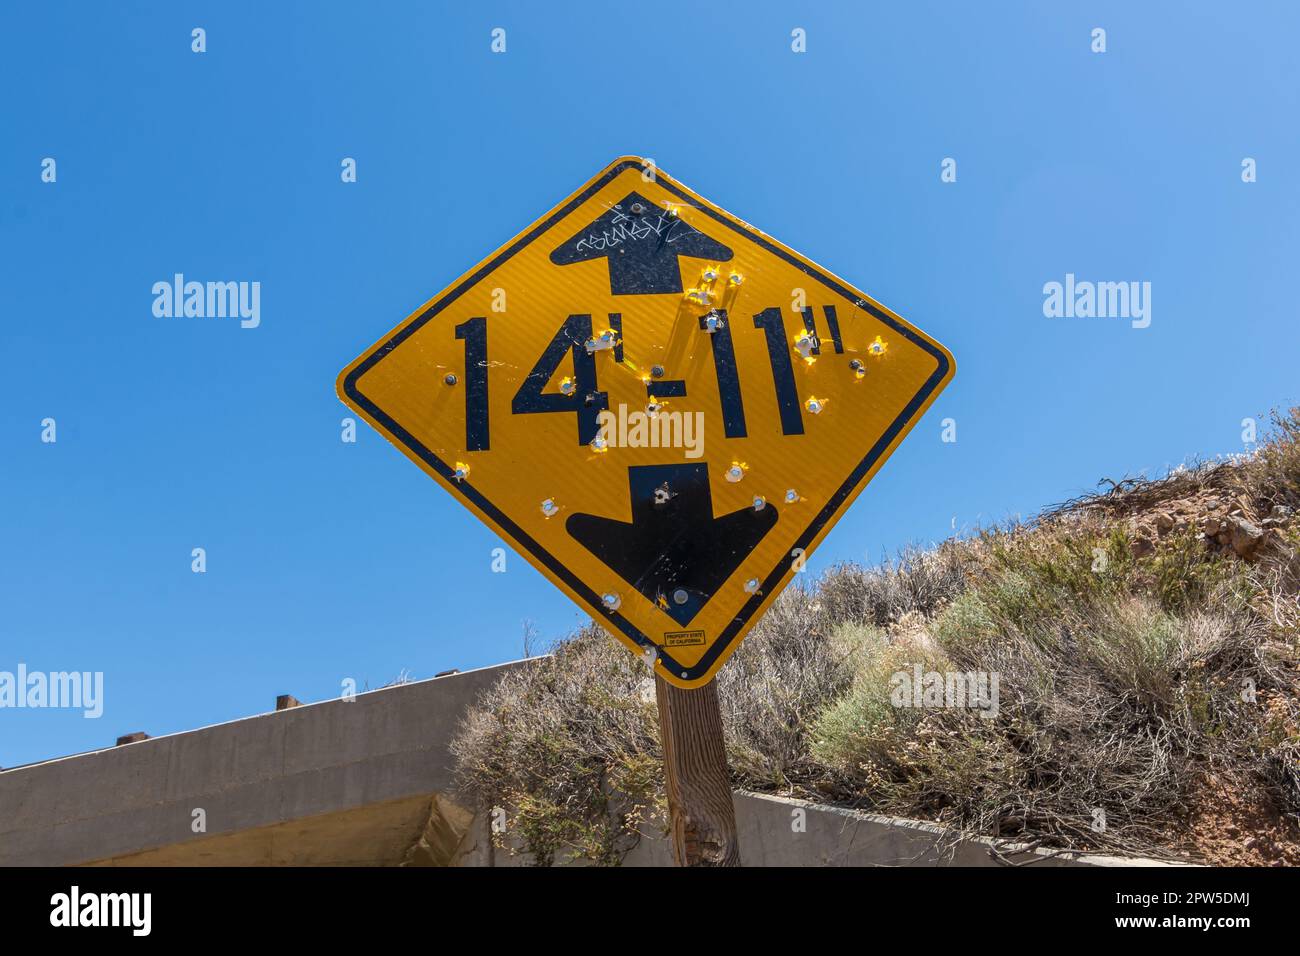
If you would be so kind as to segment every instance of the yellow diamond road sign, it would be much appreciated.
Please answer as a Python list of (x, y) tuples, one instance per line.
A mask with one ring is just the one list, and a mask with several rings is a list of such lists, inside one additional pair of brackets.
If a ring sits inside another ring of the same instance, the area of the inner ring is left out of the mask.
[(656, 672), (683, 688), (708, 681), (954, 374), (953, 358), (941, 345), (856, 289), (637, 158), (619, 158), (555, 208), (424, 305), (350, 364), (337, 380), (341, 398), (635, 653), (654, 656)]

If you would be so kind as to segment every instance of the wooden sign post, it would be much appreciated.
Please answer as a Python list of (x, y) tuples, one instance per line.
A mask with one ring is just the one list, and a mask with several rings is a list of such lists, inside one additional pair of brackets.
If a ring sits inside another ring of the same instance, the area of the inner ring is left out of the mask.
[(656, 674), (656, 690), (674, 856), (678, 866), (741, 866), (716, 681), (694, 689), (681, 689)]

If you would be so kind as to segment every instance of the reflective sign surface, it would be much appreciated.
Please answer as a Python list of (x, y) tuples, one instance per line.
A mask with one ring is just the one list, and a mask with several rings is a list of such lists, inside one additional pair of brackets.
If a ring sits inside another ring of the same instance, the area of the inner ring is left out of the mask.
[(630, 157), (617, 160), (549, 213), (423, 306), (348, 366), (338, 378), (339, 395), (346, 402), (633, 651), (654, 656), (657, 672), (687, 688), (706, 682), (954, 374), (954, 362), (944, 347), (862, 293), (692, 192), (649, 163)]

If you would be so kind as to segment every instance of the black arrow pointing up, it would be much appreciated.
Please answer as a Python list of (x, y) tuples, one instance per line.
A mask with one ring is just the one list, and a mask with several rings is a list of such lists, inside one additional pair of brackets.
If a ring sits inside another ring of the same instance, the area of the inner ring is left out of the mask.
[(565, 265), (608, 256), (611, 292), (615, 295), (632, 295), (683, 292), (683, 287), (677, 257), (681, 255), (726, 262), (733, 257), (733, 251), (633, 191), (617, 204), (551, 253), (550, 258), (555, 265)]
[(632, 523), (581, 513), (572, 514), (566, 521), (567, 532), (628, 583), (683, 626), (690, 622), (778, 520), (776, 508), (769, 504), (758, 510), (748, 508), (714, 519), (706, 463), (629, 467)]

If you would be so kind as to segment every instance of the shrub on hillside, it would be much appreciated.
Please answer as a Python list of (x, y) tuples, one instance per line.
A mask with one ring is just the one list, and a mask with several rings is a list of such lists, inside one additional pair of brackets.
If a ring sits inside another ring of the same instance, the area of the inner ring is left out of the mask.
[[(1032, 524), (990, 530), (875, 568), (838, 565), (813, 584), (782, 593), (717, 678), (730, 763), (738, 786), (940, 821), (967, 831), (1037, 840), (1053, 846), (1159, 855), (1198, 855), (1197, 823), (1215, 787), (1230, 793), (1230, 812), (1270, 821), (1273, 858), (1300, 863), (1295, 823), (1300, 811), (1300, 524), (1300, 417), (1279, 418), (1274, 436), (1250, 456), (1178, 470), (1157, 481), (1127, 480), (1046, 513)], [(664, 813), (653, 681), (643, 664), (593, 626), (559, 644), (554, 660), (509, 675), (471, 710), (455, 746), (463, 782), (480, 805), (510, 807), (516, 832), (540, 863), (565, 852), (612, 864)], [(896, 685), (918, 669), (928, 674), (997, 676), (997, 708), (900, 706)], [(1253, 534), (1247, 558), (1220, 529), (1227, 522)]]

